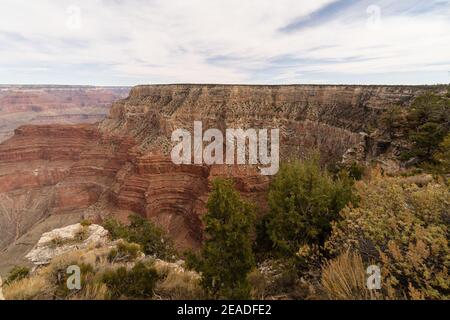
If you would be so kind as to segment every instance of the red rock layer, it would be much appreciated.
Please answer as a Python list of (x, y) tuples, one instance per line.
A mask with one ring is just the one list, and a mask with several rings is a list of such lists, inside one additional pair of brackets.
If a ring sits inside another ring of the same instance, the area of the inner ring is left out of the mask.
[[(109, 117), (99, 125), (67, 125), (27, 126), (17, 129), (14, 137), (0, 145), (0, 196), (7, 197), (13, 203), (29, 194), (25, 209), (26, 217), (12, 214), (18, 207), (11, 204), (0, 218), (0, 231), (13, 228), (10, 220), (27, 219), (26, 227), (15, 229), (12, 236), (4, 236), (0, 241), (0, 248), (26, 232), (43, 215), (57, 215), (75, 212), (104, 216), (111, 213), (120, 216), (134, 212), (153, 220), (167, 229), (181, 247), (196, 246), (202, 238), (201, 217), (204, 213), (211, 180), (217, 177), (232, 177), (241, 194), (257, 202), (260, 212), (265, 210), (265, 195), (270, 179), (260, 175), (254, 167), (242, 166), (179, 166), (172, 163), (168, 155), (171, 149), (170, 137), (173, 129), (192, 128), (194, 121), (203, 121), (204, 129), (213, 128), (281, 128), (281, 157), (301, 157), (314, 146), (320, 150), (325, 161), (338, 161), (347, 149), (362, 142), (359, 132), (373, 126), (382, 110), (393, 104), (407, 105), (414, 97), (428, 89), (424, 87), (288, 86), (173, 85), (169, 86), (143, 86), (133, 89), (129, 97), (114, 104)], [(12, 219), (2, 217), (17, 217)]]
[(37, 124), (41, 125), (50, 124), (68, 124), (95, 123), (103, 120), (106, 116), (113, 101), (126, 97), (129, 92), (129, 88), (123, 87), (92, 87), (70, 86), (4, 86), (0, 85), (0, 143), (13, 135), (13, 131), (20, 126), (31, 124)]

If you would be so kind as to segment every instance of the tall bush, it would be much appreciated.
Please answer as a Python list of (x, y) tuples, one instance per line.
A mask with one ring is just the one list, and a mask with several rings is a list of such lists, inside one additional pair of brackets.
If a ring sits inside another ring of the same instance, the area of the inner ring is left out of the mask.
[(297, 161), (283, 165), (270, 187), (269, 196), (270, 215), (267, 219), (266, 230), (275, 248), (288, 256), (294, 256), (300, 248), (309, 245), (322, 246), (331, 232), (331, 223), (337, 219), (339, 211), (352, 201), (352, 182), (350, 178), (343, 176), (334, 180), (328, 172), (320, 167), (318, 159), (314, 158), (303, 162)]
[(382, 272), (382, 288), (385, 296), (395, 299), (450, 299), (450, 278), (448, 272), (450, 264), (449, 235), (450, 209), (450, 192), (448, 187), (443, 184), (433, 182), (421, 187), (410, 183), (407, 179), (395, 178), (383, 178), (379, 177), (371, 181), (358, 184), (359, 206), (355, 208), (348, 207), (341, 212), (342, 220), (334, 224), (332, 235), (327, 244), (332, 253), (338, 254), (343, 250), (349, 249), (360, 253), (365, 262), (373, 261), (378, 264)]
[(202, 285), (211, 296), (232, 299), (245, 299), (250, 297), (250, 287), (247, 280), (247, 275), (254, 266), (254, 258), (252, 250), (252, 241), (251, 237), (254, 218), (253, 206), (240, 198), (239, 193), (235, 190), (231, 181), (219, 179), (213, 182), (213, 189), (207, 204), (208, 211), (204, 219), (206, 236), (197, 265), (198, 269), (202, 272)]

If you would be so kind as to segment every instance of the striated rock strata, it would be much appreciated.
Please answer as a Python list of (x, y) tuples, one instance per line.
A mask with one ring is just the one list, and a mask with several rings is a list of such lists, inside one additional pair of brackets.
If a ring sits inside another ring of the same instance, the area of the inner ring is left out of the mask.
[(203, 121), (204, 130), (211, 128), (281, 128), (281, 158), (301, 158), (312, 148), (319, 148), (324, 161), (328, 163), (357, 154), (358, 160), (370, 161), (389, 149), (378, 150), (377, 120), (383, 111), (395, 103), (407, 107), (416, 96), (430, 90), (441, 90), (438, 87), (378, 86), (330, 86), (308, 85), (282, 86), (192, 85), (159, 85), (155, 86), (139, 86), (133, 89), (128, 97), (113, 104), (109, 117), (97, 125), (60, 125), (26, 126), (16, 129), (14, 137), (0, 145), (0, 251), (0, 272), (16, 261), (15, 257), (23, 256), (44, 232), (78, 222), (84, 215), (100, 221), (105, 215), (112, 214), (123, 219), (131, 213), (137, 213), (153, 220), (168, 230), (180, 247), (195, 247), (202, 239), (201, 217), (204, 213), (211, 180), (219, 176), (231, 177), (242, 194), (258, 203), (260, 213), (265, 210), (265, 195), (269, 181), (269, 177), (261, 176), (256, 168), (251, 166), (199, 165), (174, 165), (169, 158), (172, 131), (179, 128), (192, 129), (194, 121)]
[(119, 99), (124, 98), (128, 95), (130, 88), (124, 87), (100, 87), (78, 86), (36, 86), (0, 85), (0, 143), (13, 135), (15, 129), (22, 125), (31, 124), (69, 124), (92, 123), (99, 122), (105, 118), (112, 102)]

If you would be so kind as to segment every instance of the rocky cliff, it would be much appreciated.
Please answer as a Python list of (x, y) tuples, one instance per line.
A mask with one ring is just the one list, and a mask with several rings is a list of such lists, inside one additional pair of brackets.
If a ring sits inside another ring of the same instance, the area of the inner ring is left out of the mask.
[(16, 130), (14, 137), (0, 145), (0, 251), (0, 272), (23, 257), (43, 232), (77, 222), (85, 215), (97, 221), (110, 214), (123, 218), (133, 212), (145, 216), (166, 228), (175, 239), (179, 247), (190, 247), (198, 245), (202, 238), (201, 216), (204, 212), (211, 180), (218, 176), (233, 177), (241, 194), (257, 201), (262, 213), (265, 208), (264, 199), (270, 178), (262, 176), (253, 166), (197, 165), (174, 165), (168, 155), (171, 149), (170, 137), (173, 130), (180, 128), (192, 129), (194, 121), (203, 121), (204, 128), (281, 128), (281, 158), (301, 157), (312, 148), (318, 148), (325, 162), (339, 161), (345, 156), (356, 154), (362, 162), (377, 159), (392, 148), (377, 125), (380, 114), (395, 103), (407, 107), (415, 97), (429, 90), (441, 90), (437, 87), (379, 86), (324, 86), (306, 85), (284, 86), (182, 85), (160, 85), (156, 86), (140, 86), (133, 89), (128, 97), (113, 104), (109, 117), (98, 125), (63, 125), (25, 126)]
[(16, 127), (28, 124), (69, 124), (92, 123), (98, 122), (104, 119), (108, 112), (112, 102), (119, 99), (124, 98), (128, 95), (130, 88), (124, 87), (100, 87), (78, 86), (11, 86), (0, 85), (0, 142), (12, 136)]

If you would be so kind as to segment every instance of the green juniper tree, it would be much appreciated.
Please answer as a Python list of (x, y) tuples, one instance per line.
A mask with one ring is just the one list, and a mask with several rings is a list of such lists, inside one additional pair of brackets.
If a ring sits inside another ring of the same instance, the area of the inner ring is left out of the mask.
[(173, 260), (176, 256), (176, 251), (174, 248), (173, 242), (163, 230), (147, 219), (137, 215), (129, 215), (129, 224), (124, 224), (112, 218), (107, 219), (104, 223), (104, 227), (108, 230), (111, 236), (114, 240), (121, 239), (125, 240), (130, 243), (134, 243), (139, 244), (146, 255), (152, 255), (165, 260)]
[(409, 111), (407, 116), (408, 136), (412, 146), (411, 150), (403, 154), (403, 159), (407, 160), (416, 156), (419, 162), (434, 162), (433, 155), (438, 150), (440, 145), (450, 130), (450, 99), (432, 94), (427, 94), (417, 98)]
[(202, 273), (202, 285), (211, 296), (216, 298), (237, 299), (246, 299), (250, 297), (250, 287), (247, 280), (247, 276), (254, 266), (254, 258), (252, 250), (252, 230), (254, 219), (253, 207), (248, 203), (240, 198), (239, 193), (235, 190), (231, 181), (220, 179), (213, 181), (213, 189), (207, 204), (208, 212), (204, 218), (206, 238), (202, 248), (200, 257), (197, 262), (197, 267)]
[(438, 171), (445, 174), (449, 174), (450, 172), (450, 135), (449, 133), (440, 145), (438, 150), (435, 154), (434, 156), (434, 160), (436, 163)]
[(266, 231), (276, 250), (287, 257), (294, 257), (302, 246), (309, 245), (322, 246), (331, 232), (331, 223), (338, 218), (339, 211), (347, 205), (352, 199), (352, 189), (353, 181), (347, 177), (333, 179), (329, 173), (321, 168), (317, 157), (303, 162), (297, 161), (283, 165), (280, 171), (272, 183), (269, 193), (269, 199), (270, 213), (267, 219)]

